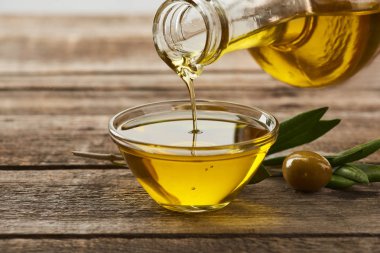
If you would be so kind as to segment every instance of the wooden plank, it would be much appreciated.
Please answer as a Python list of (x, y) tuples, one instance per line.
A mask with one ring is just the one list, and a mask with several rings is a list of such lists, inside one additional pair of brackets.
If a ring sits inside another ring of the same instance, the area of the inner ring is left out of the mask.
[[(99, 72), (145, 72), (158, 71), (171, 72), (158, 56), (154, 47), (152, 39), (152, 23), (154, 12), (151, 16), (137, 17), (119, 16), (89, 17), (61, 16), (0, 16), (0, 74), (8, 73), (44, 73)], [(238, 52), (240, 60), (236, 63), (233, 53), (223, 58), (223, 62), (212, 65), (211, 69), (225, 70), (258, 69), (257, 65), (251, 58), (247, 52)]]
[(133, 237), (159, 235), (191, 236), (215, 234), (236, 237), (241, 235), (264, 236), (308, 235), (359, 236), (380, 236), (380, 229), (378, 222), (380, 215), (378, 211), (380, 184), (374, 184), (370, 186), (355, 187), (350, 191), (338, 191), (326, 189), (314, 194), (302, 194), (286, 187), (282, 178), (273, 178), (253, 186), (247, 186), (242, 193), (231, 205), (220, 211), (195, 215), (188, 215), (167, 211), (154, 203), (139, 186), (129, 170), (97, 169), (77, 170), (74, 166), (72, 170), (24, 170), (16, 172), (4, 170), (0, 171), (0, 213), (0, 232), (2, 236), (43, 235), (100, 235), (104, 234), (129, 236)]
[[(0, 164), (17, 165), (29, 165), (79, 163), (93, 164), (95, 162), (72, 157), (70, 151), (75, 150), (105, 152), (114, 152), (115, 149), (107, 134), (107, 123), (110, 117), (123, 109), (145, 103), (171, 99), (188, 99), (187, 91), (175, 75), (162, 75), (151, 74), (147, 75), (105, 75), (39, 76), (4, 76), (0, 78)], [(379, 137), (380, 111), (379, 89), (380, 75), (371, 75), (366, 78), (360, 74), (345, 85), (322, 89), (297, 89), (281, 84), (262, 73), (245, 74), (241, 73), (231, 74), (207, 73), (197, 82), (196, 91), (198, 97), (210, 99), (222, 99), (252, 106), (257, 106), (273, 113), (281, 120), (306, 110), (327, 105), (331, 108), (326, 118), (340, 118), (344, 120), (337, 129), (320, 140), (304, 148), (327, 152), (336, 152)], [(379, 163), (380, 154), (376, 154), (368, 161)], [(369, 72), (375, 73), (371, 66)]]
[[(108, 153), (117, 151), (114, 145), (108, 135), (108, 124), (109, 116), (87, 115), (83, 116), (77, 115), (34, 115), (30, 116), (20, 115), (14, 116), (0, 116), (0, 164), (5, 165), (33, 165), (56, 164), (101, 164), (105, 162), (84, 159), (75, 157), (71, 155), (71, 151), (76, 150)], [(335, 129), (319, 140), (302, 148), (323, 152), (334, 153), (353, 146), (379, 137), (378, 128), (374, 129), (372, 124), (376, 125), (380, 125), (380, 117), (379, 112), (375, 113), (368, 113), (365, 118), (361, 113), (350, 113), (346, 112), (343, 114), (336, 114), (333, 116), (344, 116), (344, 121)], [(368, 162), (380, 163), (380, 153), (378, 152), (366, 159)]]
[[(93, 115), (99, 114), (112, 116), (112, 114), (124, 109), (147, 103), (169, 100), (188, 99), (188, 95), (185, 88), (174, 89), (166, 88), (153, 90), (133, 89), (122, 91), (86, 91), (88, 90), (74, 92), (70, 91), (9, 91), (0, 93), (0, 115), (57, 115), (61, 114), (66, 115)], [(326, 90), (318, 92), (302, 91), (298, 93), (284, 88), (270, 93), (268, 89), (229, 89), (203, 88), (199, 87), (196, 92), (199, 99), (224, 100), (251, 106), (255, 106), (269, 111), (280, 117), (283, 115), (289, 116), (293, 113), (301, 112), (305, 110), (318, 107), (329, 106), (338, 113), (348, 116), (351, 113), (362, 114), (364, 119), (369, 115), (378, 113), (379, 103), (378, 95), (372, 90), (344, 90), (346, 96), (335, 101), (337, 94)]]
[[(112, 75), (30, 76), (18, 77), (6, 76), (0, 77), (0, 114), (4, 115), (23, 114), (92, 114), (96, 113), (108, 114), (124, 108), (154, 101), (174, 99), (188, 99), (187, 90), (176, 75), (172, 74), (165, 75), (149, 74), (145, 75)], [(298, 111), (305, 108), (311, 108), (321, 106), (330, 106), (340, 111), (370, 113), (378, 110), (380, 105), (379, 90), (380, 74), (376, 74), (376, 70), (380, 65), (380, 61), (369, 68), (343, 85), (318, 89), (299, 89), (288, 86), (274, 80), (264, 73), (236, 73), (232, 74), (206, 73), (196, 83), (197, 98), (214, 99), (221, 99), (264, 108), (275, 113), (287, 113), (291, 110)], [(100, 104), (97, 100), (104, 101)]]
[[(10, 74), (4, 74), (0, 75), (0, 91), (15, 90), (102, 90), (106, 90), (110, 91), (115, 90), (143, 89), (159, 90), (164, 88), (169, 89), (179, 89), (184, 90), (184, 86), (182, 82), (173, 71), (167, 72), (125, 72), (121, 71), (120, 73), (104, 73), (104, 72), (61, 74), (50, 73), (20, 73), (12, 75)], [(372, 63), (355, 76), (341, 85), (326, 87), (318, 89), (301, 89), (292, 87), (272, 78), (266, 73), (260, 70), (259, 71), (242, 69), (238, 70), (231, 69), (227, 71), (212, 69), (206, 69), (202, 75), (195, 82), (195, 89), (204, 88), (218, 90), (214, 88), (217, 88), (240, 90), (241, 89), (261, 92), (274, 93), (280, 96), (281, 92), (294, 93), (300, 96), (311, 93), (328, 92), (343, 99), (347, 96), (342, 96), (341, 92), (354, 89), (358, 91), (364, 91), (369, 90), (379, 92), (380, 73), (377, 71), (380, 67), (380, 58)], [(240, 60), (239, 55), (233, 55), (235, 61)], [(356, 97), (361, 98), (360, 93)], [(334, 94), (334, 92), (339, 92), (339, 94)]]
[(198, 252), (277, 252), (287, 253), (316, 252), (356, 252), (361, 253), (372, 252), (376, 252), (380, 246), (380, 237), (350, 237), (346, 238), (338, 237), (329, 238), (313, 237), (290, 238), (268, 237), (261, 238), (249, 237), (242, 238), (195, 238), (176, 239), (154, 238), (138, 238), (128, 239), (122, 238), (112, 239), (108, 238), (94, 239), (43, 239), (39, 240), (25, 239), (16, 239), (0, 240), (0, 248), (3, 253), (34, 252), (45, 252), (49, 253), (53, 251), (64, 253), (78, 252), (85, 253), (89, 253), (106, 252), (110, 253), (119, 252), (131, 252), (136, 253), (147, 252), (151, 253), (168, 252), (181, 252), (185, 253)]
[[(154, 71), (170, 73), (170, 71), (157, 55), (152, 40), (152, 23), (154, 12), (152, 15), (140, 17), (116, 16), (90, 16), (86, 17), (70, 16), (10, 16), (4, 15), (0, 17), (0, 74), (38, 73), (43, 74), (50, 73), (91, 73), (98, 72), (107, 73), (124, 72), (128, 73), (133, 72), (145, 73)], [(245, 50), (224, 55), (220, 61), (206, 68), (210, 71), (216, 70), (221, 71), (256, 71), (260, 69)]]
[(94, 16), (90, 15), (86, 16), (70, 15), (46, 15), (42, 16), (36, 15), (16, 15), (4, 14), (0, 16), (0, 37), (16, 38), (17, 37), (28, 36), (34, 38), (57, 38), (66, 35), (89, 37), (97, 38), (102, 37), (114, 37), (120, 35), (127, 35), (139, 38), (152, 38), (153, 12), (151, 15), (141, 16), (120, 16), (114, 15)]

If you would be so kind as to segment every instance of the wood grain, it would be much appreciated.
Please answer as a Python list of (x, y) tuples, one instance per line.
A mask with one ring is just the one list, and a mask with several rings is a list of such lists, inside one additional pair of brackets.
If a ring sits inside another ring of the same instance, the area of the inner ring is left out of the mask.
[(0, 241), (0, 248), (3, 253), (34, 252), (45, 253), (51, 253), (53, 248), (56, 252), (65, 253), (77, 252), (80, 253), (91, 253), (106, 252), (110, 253), (121, 252), (131, 252), (135, 253), (146, 252), (156, 253), (163, 252), (181, 252), (185, 253), (214, 252), (271, 252), (275, 253), (279, 252), (286, 253), (319, 252), (329, 252), (333, 253), (346, 252), (361, 253), (376, 252), (380, 246), (380, 237), (337, 237), (333, 238), (315, 237), (288, 238), (270, 237), (244, 237), (242, 238), (174, 238), (170, 239), (160, 238), (134, 238), (130, 239), (122, 238), (68, 239), (43, 239), (39, 240), (31, 239), (9, 239)]
[[(34, 114), (109, 114), (125, 108), (155, 101), (175, 99), (188, 99), (187, 90), (175, 75), (117, 75), (69, 76), (21, 77), (0, 77), (0, 111), (1, 115)], [(361, 79), (355, 78), (345, 85), (318, 89), (298, 89), (280, 83), (272, 79), (264, 73), (251, 74), (237, 73), (229, 74), (206, 74), (200, 78), (196, 84), (196, 95), (201, 99), (212, 99), (227, 100), (253, 106), (257, 106), (277, 114), (285, 114), (289, 116), (293, 113), (305, 109), (323, 106), (329, 106), (343, 113), (349, 114), (353, 112), (360, 113), (365, 117), (367, 113), (377, 113), (380, 103), (380, 89), (378, 85), (380, 77), (369, 77), (365, 84), (360, 83)], [(374, 67), (380, 67), (380, 63)]]
[[(72, 150), (103, 152), (117, 152), (107, 134), (107, 122), (112, 115), (128, 107), (161, 100), (188, 98), (185, 87), (158, 57), (153, 45), (151, 31), (152, 17), (126, 17), (0, 16), (0, 225), (0, 252), (253, 252), (376, 252), (380, 246), (379, 205), (380, 183), (354, 187), (346, 192), (326, 189), (314, 194), (303, 194), (289, 189), (281, 178), (272, 178), (253, 186), (247, 186), (238, 198), (228, 207), (218, 212), (195, 215), (186, 215), (167, 211), (157, 205), (140, 187), (128, 169), (106, 165), (102, 162), (77, 158), (71, 155)], [(368, 67), (342, 86), (308, 90), (299, 90), (280, 83), (261, 71), (244, 50), (224, 56), (220, 61), (206, 68), (204, 75), (195, 83), (198, 98), (225, 100), (263, 108), (273, 113), (281, 120), (300, 112), (317, 107), (331, 106), (326, 118), (342, 118), (342, 124), (323, 138), (303, 148), (324, 152), (335, 152), (372, 139), (380, 137), (380, 86), (379, 57)], [(369, 162), (380, 163), (380, 153), (367, 158)]]
[[(120, 75), (100, 75), (6, 76), (0, 77), (0, 164), (17, 165), (28, 165), (80, 163), (94, 164), (99, 162), (75, 158), (70, 154), (72, 150), (103, 152), (112, 152), (116, 151), (108, 136), (107, 128), (110, 117), (123, 109), (145, 103), (173, 99), (188, 99), (187, 91), (174, 74)], [(380, 111), (379, 86), (380, 78), (377, 74), (369, 76), (364, 84), (359, 83), (363, 76), (357, 76), (345, 85), (315, 90), (293, 88), (275, 81), (264, 73), (230, 73), (226, 74), (214, 73), (205, 73), (197, 83), (196, 92), (199, 98), (227, 100), (252, 106), (257, 106), (271, 112), (281, 120), (285, 119), (303, 111), (328, 105), (330, 109), (325, 118), (340, 118), (344, 121), (332, 132), (321, 139), (305, 148), (325, 152), (336, 152), (379, 137)], [(368, 161), (379, 163), (380, 153), (370, 157)], [(369, 71), (373, 71), (378, 64), (374, 64)]]
[[(0, 75), (0, 115), (60, 114), (69, 115), (82, 114), (86, 115), (101, 114), (109, 115), (125, 108), (159, 100), (180, 99), (189, 99), (185, 86), (174, 73), (118, 74), (95, 74), (47, 75)], [(375, 62), (343, 85), (316, 89), (300, 89), (291, 87), (273, 79), (264, 72), (236, 72), (232, 70), (225, 72), (206, 72), (195, 83), (197, 97), (203, 99), (227, 100), (253, 106), (257, 106), (272, 112), (281, 119), (282, 116), (287, 117), (302, 110), (324, 106), (329, 106), (342, 115), (350, 116), (353, 112), (362, 114), (364, 118), (373, 113), (378, 113), (380, 105), (380, 75), (375, 73), (380, 66), (380, 60)]]
[[(152, 38), (152, 24), (153, 16), (135, 17), (122, 16), (118, 17), (90, 17), (40, 16), (26, 17), (14, 16), (1, 16), (0, 21), (0, 74), (37, 73), (45, 73), (120, 72), (143, 72), (158, 71), (171, 72), (157, 55)], [(246, 69), (250, 70), (258, 68), (247, 52), (238, 52), (240, 59), (237, 63), (234, 54), (227, 55), (221, 63), (212, 65), (211, 69), (227, 70), (231, 69), (238, 70)]]
[(0, 235), (18, 236), (23, 234), (42, 235), (54, 234), (59, 235), (102, 235), (100, 234), (138, 236), (177, 235), (188, 236), (213, 234), (218, 235), (265, 235), (279, 236), (304, 234), (302, 235), (369, 236), (380, 236), (380, 227), (378, 223), (380, 216), (378, 209), (380, 202), (379, 194), (380, 184), (362, 187), (356, 187), (349, 191), (338, 191), (326, 189), (314, 194), (303, 194), (288, 188), (281, 178), (274, 178), (253, 186), (247, 186), (239, 197), (228, 207), (217, 212), (194, 215), (189, 215), (171, 212), (159, 207), (139, 186), (129, 170), (99, 169), (95, 170), (87, 169), (77, 170), (74, 166), (72, 170), (23, 170), (16, 173), (12, 170), (0, 170), (0, 214)]
[[(132, 73), (171, 72), (158, 56), (154, 47), (152, 35), (153, 12), (151, 16), (134, 17), (124, 16), (90, 16), (86, 17), (64, 16), (14, 16), (4, 15), (0, 16), (0, 74), (43, 74), (98, 73)], [(207, 71), (250, 71), (256, 71), (260, 70), (259, 66), (255, 63), (246, 51), (242, 50), (225, 55), (217, 62), (207, 67)]]
[[(5, 165), (29, 165), (64, 164), (104, 164), (104, 162), (85, 159), (74, 157), (70, 152), (74, 150), (98, 152), (108, 153), (117, 151), (114, 145), (109, 137), (107, 128), (109, 117), (105, 116), (89, 115), (85, 116), (69, 115), (35, 115), (31, 116), (17, 115), (11, 116), (0, 116), (0, 164)], [(353, 114), (351, 115), (350, 120), (346, 119), (341, 125), (316, 142), (307, 145), (302, 149), (309, 149), (322, 152), (332, 153), (342, 151), (342, 150), (378, 137), (377, 131), (371, 131), (373, 125), (363, 123), (365, 120), (373, 122), (373, 124), (380, 124), (379, 113), (376, 114), (369, 114), (367, 118)], [(380, 157), (378, 152), (366, 159), (368, 162), (379, 163)]]

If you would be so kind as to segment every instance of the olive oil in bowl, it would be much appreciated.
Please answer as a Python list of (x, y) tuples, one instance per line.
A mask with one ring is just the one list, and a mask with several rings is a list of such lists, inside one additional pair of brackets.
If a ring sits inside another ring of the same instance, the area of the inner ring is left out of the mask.
[(184, 101), (168, 101), (129, 109), (115, 116), (110, 123), (110, 132), (113, 139), (117, 144), (129, 167), (141, 185), (156, 202), (167, 209), (183, 212), (201, 212), (219, 209), (229, 204), (253, 175), (264, 158), (268, 150), (277, 138), (278, 124), (274, 117), (258, 109), (222, 102), (197, 101), (197, 123), (198, 131), (193, 131), (192, 125), (193, 121), (190, 102)]

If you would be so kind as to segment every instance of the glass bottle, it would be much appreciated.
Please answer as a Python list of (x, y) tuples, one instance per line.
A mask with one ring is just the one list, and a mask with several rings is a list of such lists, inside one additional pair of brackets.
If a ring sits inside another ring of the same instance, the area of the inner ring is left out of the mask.
[(342, 82), (356, 73), (367, 63), (379, 53), (380, 35), (380, 0), (292, 0), (288, 1), (280, 0), (168, 0), (158, 9), (154, 22), (153, 30), (155, 46), (160, 57), (173, 69), (178, 73), (185, 69), (190, 70), (194, 77), (198, 76), (202, 71), (203, 67), (214, 62), (224, 54), (236, 50), (247, 49), (252, 56), (264, 70), (275, 78), (291, 85), (301, 87), (318, 87)]

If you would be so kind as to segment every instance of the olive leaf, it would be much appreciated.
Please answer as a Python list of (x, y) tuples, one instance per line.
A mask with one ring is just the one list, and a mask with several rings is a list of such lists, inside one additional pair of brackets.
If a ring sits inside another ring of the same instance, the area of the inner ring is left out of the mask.
[(304, 131), (299, 133), (292, 136), (288, 136), (288, 139), (281, 141), (273, 146), (270, 150), (271, 153), (279, 152), (285, 150), (305, 144), (313, 141), (324, 135), (340, 123), (340, 119), (335, 119), (333, 120), (323, 120), (315, 122), (313, 126), (307, 126), (310, 128), (304, 128)]
[(364, 184), (368, 184), (368, 182), (380, 182), (380, 165), (369, 164), (357, 163), (349, 163), (337, 168), (334, 172), (330, 181), (326, 186), (326, 187), (334, 189), (345, 189), (350, 187), (358, 183)]
[(341, 176), (333, 174), (329, 182), (326, 186), (327, 188), (336, 189), (345, 189), (350, 187), (354, 185), (355, 183), (355, 182), (351, 180)]
[(367, 175), (369, 182), (380, 182), (380, 165), (369, 164), (355, 163), (349, 163), (350, 166), (357, 168), (361, 170)]
[(306, 128), (307, 129), (311, 126), (312, 126), (321, 119), (323, 115), (327, 112), (328, 108), (329, 107), (324, 107), (320, 108), (305, 112), (297, 115), (281, 123), (280, 129), (282, 136), (279, 136), (285, 138), (289, 136), (293, 136), (294, 134), (299, 132)]
[[(321, 119), (328, 109), (328, 107), (323, 107), (317, 109), (305, 112), (295, 116), (281, 123), (279, 129), (279, 134), (276, 142), (269, 150), (268, 154), (272, 154), (278, 152), (297, 146), (307, 143), (316, 139), (320, 137), (326, 133), (339, 124), (340, 120), (334, 120), (326, 122), (327, 121), (319, 121)], [(319, 130), (322, 126), (323, 129)]]
[(268, 166), (278, 166), (282, 165), (283, 161), (285, 160), (286, 156), (277, 156), (279, 157), (268, 158), (263, 161), (263, 165)]
[(369, 184), (369, 179), (366, 173), (354, 166), (348, 165), (350, 164), (345, 164), (334, 171), (334, 174), (345, 178), (353, 181), (357, 183), (364, 184)]
[(342, 152), (335, 157), (331, 162), (331, 164), (333, 167), (362, 159), (372, 154), (380, 149), (380, 139), (378, 139), (359, 145), (358, 145), (352, 148)]
[(254, 175), (251, 179), (249, 183), (250, 184), (256, 184), (266, 179), (267, 178), (271, 177), (271, 175), (269, 171), (262, 165), (260, 165)]

